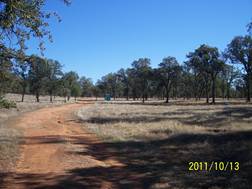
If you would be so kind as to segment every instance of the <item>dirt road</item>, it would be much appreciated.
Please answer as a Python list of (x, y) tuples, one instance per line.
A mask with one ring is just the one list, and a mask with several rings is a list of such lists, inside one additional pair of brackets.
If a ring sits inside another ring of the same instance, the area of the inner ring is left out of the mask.
[[(16, 119), (14, 122), (15, 127), (24, 131), (24, 137), (21, 144), (21, 154), (16, 168), (14, 172), (5, 176), (4, 183), (0, 188), (12, 188), (10, 189), (20, 188), (83, 188), (83, 186), (91, 186), (89, 182), (90, 178), (80, 185), (80, 181), (78, 177), (73, 178), (73, 175), (71, 171), (76, 170), (96, 168), (104, 168), (112, 166), (121, 167), (123, 165), (115, 160), (112, 156), (101, 161), (94, 157), (89, 153), (89, 146), (95, 145), (100, 143), (98, 139), (92, 134), (85, 130), (74, 116), (74, 112), (86, 104), (70, 104), (64, 106), (49, 108), (45, 108), (32, 112), (27, 113)], [(98, 187), (101, 188), (112, 188), (113, 184), (109, 182), (101, 180)], [(101, 154), (104, 150), (101, 144), (99, 145), (101, 149), (97, 149)], [(92, 186), (95, 186), (95, 182)]]

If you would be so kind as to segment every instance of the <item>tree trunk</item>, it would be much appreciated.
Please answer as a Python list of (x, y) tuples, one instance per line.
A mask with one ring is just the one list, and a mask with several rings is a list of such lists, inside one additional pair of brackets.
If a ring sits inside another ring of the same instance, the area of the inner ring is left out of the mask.
[(212, 76), (212, 104), (215, 104), (215, 76)]
[(169, 91), (167, 87), (166, 89), (166, 102), (164, 103), (169, 103)]
[(224, 101), (225, 98), (225, 80), (223, 78), (222, 83), (222, 97)]
[(53, 95), (51, 91), (49, 92), (50, 96), (50, 101), (52, 104), (53, 99)]
[(135, 89), (133, 89), (132, 93), (133, 99), (134, 102), (136, 99), (136, 94)]
[(143, 83), (142, 88), (142, 101), (144, 104), (145, 100), (145, 94), (146, 90), (145, 92), (146, 86), (145, 88), (145, 83)]
[(199, 89), (201, 89), (199, 87), (195, 87), (195, 89), (193, 93), (194, 97), (196, 101), (199, 99), (199, 95), (200, 91)]
[(251, 74), (252, 73), (248, 72), (247, 83), (247, 102), (251, 102), (250, 94), (251, 92), (251, 83), (250, 85), (251, 79)]
[(227, 87), (227, 100), (231, 99), (230, 98), (230, 84), (228, 82)]
[(199, 102), (200, 101), (203, 95), (204, 91), (204, 87), (202, 87), (204, 86), (200, 87), (198, 91), (199, 91), (198, 98)]
[(39, 98), (39, 91), (36, 91), (36, 101), (39, 102), (40, 101)]
[(22, 93), (22, 97), (21, 102), (24, 102), (24, 95), (26, 94)]
[(164, 100), (165, 98), (165, 89), (162, 89), (162, 98), (161, 96), (162, 99), (160, 100)]
[(22, 94), (22, 98), (21, 101), (24, 102), (25, 90), (25, 88), (27, 87), (23, 86)]
[(208, 105), (209, 101), (209, 83), (208, 79), (210, 78), (206, 77), (205, 79), (206, 85), (206, 102)]
[(169, 103), (169, 96), (170, 95), (166, 96), (166, 103)]
[(208, 85), (207, 83), (206, 92), (206, 102), (208, 105), (209, 101), (209, 90)]
[(129, 98), (129, 87), (127, 85), (126, 94), (126, 99), (128, 102)]

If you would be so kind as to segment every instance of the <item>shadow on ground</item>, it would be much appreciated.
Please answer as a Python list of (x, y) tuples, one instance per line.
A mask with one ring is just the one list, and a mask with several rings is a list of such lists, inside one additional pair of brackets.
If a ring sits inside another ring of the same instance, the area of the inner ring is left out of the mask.
[[(85, 145), (85, 150), (80, 152), (70, 151), (68, 153), (81, 156), (88, 155), (99, 161), (104, 161), (109, 160), (112, 156), (125, 166), (118, 166), (96, 167), (67, 170), (65, 175), (49, 174), (45, 175), (37, 174), (13, 174), (14, 182), (23, 184), (28, 188), (40, 189), (45, 188), (51, 189), (66, 188), (123, 188), (127, 189), (142, 188), (224, 188), (233, 188), (238, 189), (251, 188), (252, 182), (251, 176), (252, 174), (252, 131), (248, 132), (241, 132), (206, 134), (188, 134), (172, 135), (165, 139), (161, 140), (150, 141), (146, 140), (137, 142), (135, 141), (100, 143), (88, 143), (80, 138), (76, 137), (71, 138), (73, 144), (78, 145)], [(188, 171), (188, 163), (191, 161), (203, 161), (203, 162), (219, 161), (240, 162), (240, 171)], [(51, 142), (60, 142), (54, 137), (49, 136), (46, 141), (41, 139), (40, 142)], [(2, 174), (2, 178), (10, 176), (10, 174)]]
[(232, 120), (241, 123), (243, 122), (248, 123), (247, 119), (252, 117), (252, 107), (241, 107), (225, 107), (223, 110), (222, 108), (218, 111), (209, 114), (209, 108), (203, 109), (178, 109), (175, 111), (170, 111), (159, 113), (149, 113), (151, 114), (142, 113), (138, 115), (139, 113), (130, 112), (130, 115), (134, 115), (134, 117), (130, 117), (123, 113), (115, 117), (105, 117), (97, 116), (91, 117), (86, 120), (78, 120), (79, 123), (83, 122), (99, 124), (111, 124), (123, 122), (130, 123), (149, 123), (172, 120), (180, 122), (187, 125), (197, 125), (204, 126), (219, 127), (229, 125)]
[(150, 101), (145, 101), (145, 103), (144, 103), (141, 101), (113, 101), (107, 102), (101, 101), (100, 104), (113, 104), (118, 105), (122, 104), (127, 105), (136, 105), (153, 106), (169, 106), (176, 105), (185, 106), (189, 106), (193, 105), (194, 106), (211, 105), (235, 105), (248, 104), (245, 100), (237, 101), (231, 101), (223, 102), (225, 101), (216, 102), (215, 104), (209, 103), (204, 102), (206, 101), (202, 101), (186, 100), (188, 101), (182, 100), (173, 100), (168, 103), (165, 103), (165, 101), (154, 101), (148, 100)]

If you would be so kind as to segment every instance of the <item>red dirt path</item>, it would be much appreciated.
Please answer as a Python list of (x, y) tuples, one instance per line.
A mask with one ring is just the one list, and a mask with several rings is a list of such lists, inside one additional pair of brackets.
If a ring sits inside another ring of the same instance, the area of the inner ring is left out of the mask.
[[(14, 127), (21, 129), (24, 133), (24, 137), (22, 140), (20, 157), (14, 172), (5, 176), (4, 183), (0, 188), (7, 188), (14, 189), (19, 188), (23, 189), (32, 188), (84, 188), (81, 186), (75, 185), (73, 186), (64, 184), (72, 179), (76, 179), (76, 183), (82, 182), (78, 178), (71, 178), (70, 170), (81, 169), (90, 169), (96, 167), (100, 168), (100, 169), (108, 167), (123, 167), (124, 165), (118, 162), (115, 158), (111, 157), (105, 160), (98, 160), (91, 155), (89, 155), (87, 147), (91, 145), (94, 145), (100, 142), (95, 135), (90, 133), (74, 119), (74, 112), (81, 108), (84, 104), (69, 104), (64, 106), (45, 108), (24, 114), (14, 120)], [(100, 180), (98, 188), (114, 188), (112, 183), (108, 181), (104, 181)], [(104, 149), (98, 149), (102, 154)], [(67, 178), (64, 182), (63, 178)], [(88, 152), (84, 154), (80, 153)], [(89, 182), (85, 180), (84, 182)]]

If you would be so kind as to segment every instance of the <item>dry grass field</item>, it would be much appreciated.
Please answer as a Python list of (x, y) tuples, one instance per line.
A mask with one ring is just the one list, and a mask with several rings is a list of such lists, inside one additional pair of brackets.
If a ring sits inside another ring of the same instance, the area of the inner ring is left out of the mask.
[(98, 103), (93, 106), (84, 107), (77, 114), (90, 130), (96, 133), (103, 138), (117, 141), (134, 140), (145, 140), (165, 138), (168, 136), (177, 134), (212, 133), (242, 131), (247, 131), (252, 130), (252, 105), (246, 104), (241, 105), (235, 104), (228, 105), (228, 104), (211, 105), (201, 104), (190, 104), (182, 103), (174, 105), (168, 105), (152, 102), (144, 104), (139, 103), (118, 101), (119, 102), (107, 103)]
[[(80, 99), (79, 103), (74, 105), (82, 108), (75, 112), (67, 106), (59, 107), (70, 113), (65, 115), (58, 112), (52, 113), (53, 120), (45, 119), (37, 129), (48, 127), (44, 136), (33, 127), (34, 133), (43, 136), (33, 141), (29, 135), (26, 144), (28, 152), (33, 145), (33, 155), (41, 153), (34, 148), (34, 145), (43, 145), (47, 153), (49, 148), (54, 150), (56, 146), (61, 147), (72, 146), (53, 154), (57, 157), (71, 157), (74, 164), (82, 163), (88, 165), (83, 167), (76, 166), (53, 176), (49, 174), (43, 174), (39, 172), (23, 173), (17, 173), (10, 182), (20, 183), (32, 188), (102, 188), (103, 185), (107, 188), (141, 188), (159, 189), (168, 188), (181, 188), (242, 189), (251, 188), (252, 182), (252, 104), (247, 104), (239, 100), (235, 100), (228, 102), (223, 102), (219, 98), (216, 105), (206, 105), (204, 101), (196, 102), (192, 101), (174, 100), (165, 105), (162, 101), (151, 100), (143, 104), (137, 101), (124, 101), (119, 99), (115, 101), (107, 102), (100, 100), (93, 104), (93, 102), (85, 103), (86, 99)], [(51, 104), (48, 97), (42, 97), (41, 103), (35, 103), (32, 96), (28, 96), (25, 103), (18, 102), (20, 96), (9, 94), (8, 99), (17, 99), (17, 109), (0, 110), (0, 173), (4, 177), (10, 173), (18, 157), (20, 138), (24, 138), (21, 130), (12, 126), (13, 116), (22, 116), (22, 113), (44, 107), (49, 107), (62, 104), (65, 100), (57, 97), (55, 103)], [(205, 170), (189, 171), (189, 162), (239, 162), (239, 170), (237, 171), (227, 169), (226, 171)], [(33, 112), (37, 117), (48, 113), (52, 109), (43, 109), (42, 114), (37, 111)], [(24, 168), (38, 165), (29, 164), (28, 158)], [(62, 167), (67, 162), (63, 160)], [(93, 136), (92, 140), (86, 137)], [(52, 136), (52, 132), (58, 133)], [(27, 156), (33, 156), (29, 152)], [(91, 159), (93, 163), (87, 163)], [(50, 179), (51, 185), (47, 185)], [(40, 158), (43, 159), (43, 154), (41, 154)], [(57, 130), (62, 132), (61, 136)], [(64, 130), (69, 127), (69, 131)], [(62, 163), (56, 161), (58, 165)], [(30, 186), (31, 181), (34, 185)]]
[[(143, 188), (231, 188), (249, 188), (252, 184), (252, 105), (234, 101), (230, 103), (217, 103), (217, 105), (205, 105), (204, 103), (184, 102), (176, 101), (166, 105), (159, 102), (148, 102), (144, 104), (132, 102), (97, 103), (93, 106), (88, 106), (81, 109), (77, 114), (79, 118), (79, 122), (83, 123), (83, 127), (88, 128), (91, 132), (95, 133), (103, 139), (112, 156), (118, 157), (119, 161), (127, 166), (122, 170), (128, 173), (127, 179), (129, 188), (137, 177), (143, 184)], [(191, 161), (206, 162), (218, 161), (216, 162), (240, 162), (240, 167), (239, 171), (188, 171), (188, 163)], [(120, 171), (112, 168), (105, 171), (111, 173), (110, 177), (120, 180), (126, 179), (117, 175)], [(108, 158), (98, 153), (91, 154), (100, 160)], [(99, 146), (93, 146), (91, 150), (99, 149)]]

